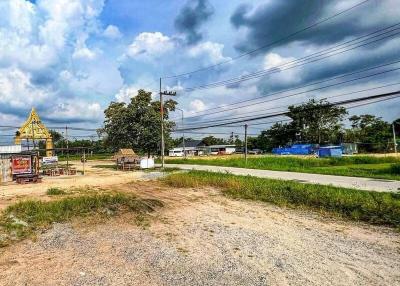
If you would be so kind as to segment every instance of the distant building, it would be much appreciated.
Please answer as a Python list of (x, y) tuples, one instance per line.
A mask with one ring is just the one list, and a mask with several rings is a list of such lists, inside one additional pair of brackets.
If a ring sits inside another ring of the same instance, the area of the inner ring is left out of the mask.
[(197, 156), (204, 155), (205, 153), (205, 149), (207, 145), (204, 141), (200, 140), (187, 140), (189, 141), (185, 141), (185, 147), (183, 147), (183, 142), (179, 144), (176, 148), (169, 150), (169, 156), (172, 157), (184, 157), (184, 152), (185, 150), (186, 156)]
[(232, 154), (236, 152), (236, 146), (234, 145), (211, 145), (206, 147), (205, 154), (210, 155), (228, 155)]

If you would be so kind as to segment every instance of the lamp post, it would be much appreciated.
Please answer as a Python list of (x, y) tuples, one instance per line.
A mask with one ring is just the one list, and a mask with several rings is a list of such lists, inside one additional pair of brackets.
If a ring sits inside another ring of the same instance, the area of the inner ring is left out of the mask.
[[(184, 129), (182, 132), (182, 138), (183, 148), (184, 158), (186, 159), (185, 141), (185, 136)], [(176, 108), (176, 109), (181, 111), (182, 117), (182, 128), (183, 130), (184, 128), (184, 111), (182, 109), (178, 108)]]

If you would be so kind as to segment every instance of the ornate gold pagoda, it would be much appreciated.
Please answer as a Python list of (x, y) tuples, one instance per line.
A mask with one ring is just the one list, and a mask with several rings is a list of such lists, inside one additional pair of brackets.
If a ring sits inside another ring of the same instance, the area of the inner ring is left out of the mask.
[(41, 121), (37, 113), (33, 107), (28, 118), (18, 131), (15, 138), (15, 144), (21, 144), (21, 140), (24, 139), (35, 141), (38, 140), (46, 140), (46, 156), (53, 156), (53, 145), (52, 138), (51, 134), (44, 124)]

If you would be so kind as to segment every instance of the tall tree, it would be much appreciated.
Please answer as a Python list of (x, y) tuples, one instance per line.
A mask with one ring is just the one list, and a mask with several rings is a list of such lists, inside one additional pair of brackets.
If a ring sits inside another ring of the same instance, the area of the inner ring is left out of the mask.
[(373, 115), (365, 114), (358, 116), (356, 115), (349, 118), (351, 129), (346, 130), (346, 141), (351, 142), (358, 142), (361, 151), (374, 152), (378, 152), (388, 150), (392, 145), (392, 132), (391, 125), (387, 122), (383, 120), (379, 117)]
[(296, 132), (300, 134), (302, 141), (321, 144), (322, 143), (334, 143), (339, 140), (342, 127), (342, 121), (347, 112), (345, 108), (340, 106), (335, 106), (325, 100), (318, 101), (313, 98), (306, 103), (298, 106), (289, 106), (289, 112), (288, 116), (293, 120), (290, 125)]
[[(105, 114), (104, 129), (101, 131), (106, 134), (106, 143), (115, 150), (128, 147), (132, 148), (136, 151), (145, 153), (149, 155), (155, 153), (160, 150), (161, 136), (160, 101), (152, 101), (151, 92), (147, 92), (143, 90), (139, 90), (137, 95), (131, 98), (130, 104), (112, 102), (109, 107), (105, 110)], [(164, 104), (164, 128), (166, 143), (171, 142), (170, 132), (174, 126), (174, 122), (168, 120), (170, 111), (174, 111), (177, 103), (172, 100), (167, 100)]]
[(292, 127), (292, 124), (284, 123), (276, 123), (271, 126), (268, 130), (262, 131), (260, 135), (257, 138), (257, 148), (267, 151), (271, 151), (273, 148), (290, 144), (296, 140), (296, 129)]
[(267, 130), (261, 132), (257, 139), (257, 147), (266, 151), (270, 151), (275, 147), (283, 146), (292, 144), (296, 142), (303, 142), (319, 144), (324, 143), (337, 143), (341, 140), (343, 132), (342, 122), (347, 112), (344, 107), (334, 106), (330, 103), (324, 100), (319, 101), (312, 99), (301, 105), (288, 107), (289, 112), (287, 116), (292, 120), (290, 123), (276, 123)]

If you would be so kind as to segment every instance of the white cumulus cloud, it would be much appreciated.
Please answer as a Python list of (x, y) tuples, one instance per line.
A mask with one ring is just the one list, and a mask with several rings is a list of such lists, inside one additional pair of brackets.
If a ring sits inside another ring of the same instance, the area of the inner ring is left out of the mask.
[(174, 47), (174, 43), (169, 37), (164, 35), (160, 32), (145, 32), (139, 34), (128, 48), (127, 55), (133, 58), (142, 57), (154, 57), (159, 56), (173, 49)]
[(111, 39), (118, 39), (122, 37), (122, 34), (117, 26), (112, 25), (108, 25), (106, 29), (105, 29), (103, 33), (104, 37)]
[(203, 42), (198, 44), (195, 46), (191, 47), (188, 51), (188, 55), (191, 57), (205, 57), (205, 61), (209, 63), (214, 64), (231, 59), (223, 56), (223, 50), (224, 46), (225, 45), (217, 43), (208, 41), (207, 42)]
[(206, 106), (203, 101), (199, 99), (196, 99), (190, 102), (190, 107), (192, 112), (197, 112), (204, 111), (206, 108)]

